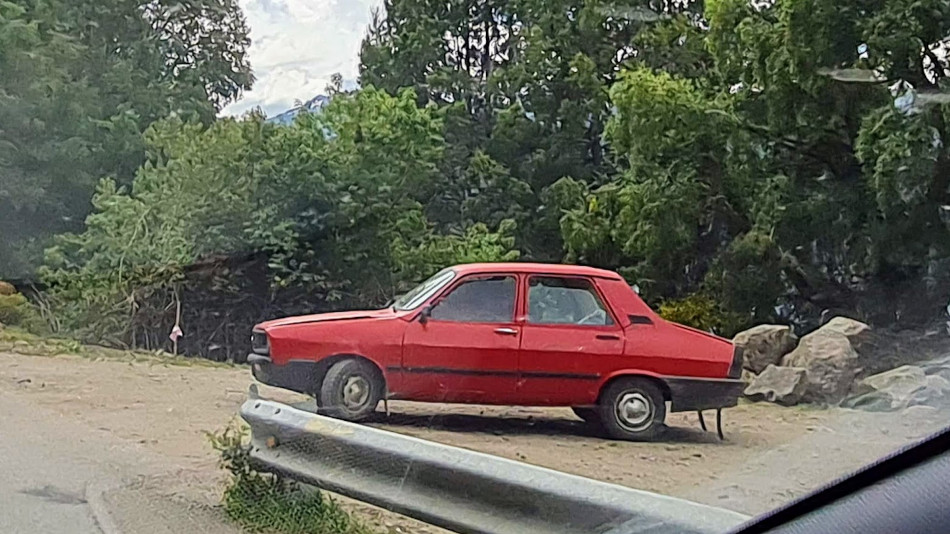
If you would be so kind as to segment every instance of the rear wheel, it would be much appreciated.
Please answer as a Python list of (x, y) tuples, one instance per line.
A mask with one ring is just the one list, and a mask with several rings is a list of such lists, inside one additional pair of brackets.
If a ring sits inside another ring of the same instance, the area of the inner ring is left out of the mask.
[(594, 407), (571, 407), (572, 411), (580, 418), (584, 421), (591, 424), (599, 424), (600, 422), (598, 409)]
[(602, 393), (598, 410), (602, 425), (610, 437), (623, 440), (640, 441), (655, 439), (662, 430), (666, 412), (665, 400), (662, 392), (657, 384), (649, 379), (639, 378), (623, 378), (609, 385)]
[(327, 372), (321, 385), (318, 397), (320, 412), (331, 417), (352, 421), (358, 421), (364, 419), (374, 412), (379, 401), (383, 397), (384, 383), (378, 369), (367, 361), (359, 359), (346, 359), (333, 364)]

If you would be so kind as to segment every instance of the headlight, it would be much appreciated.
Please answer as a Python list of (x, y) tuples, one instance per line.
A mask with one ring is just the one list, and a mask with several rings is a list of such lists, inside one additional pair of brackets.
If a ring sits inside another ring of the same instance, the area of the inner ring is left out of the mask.
[(251, 340), (252, 351), (259, 354), (269, 354), (269, 345), (267, 335), (262, 331), (252, 331)]

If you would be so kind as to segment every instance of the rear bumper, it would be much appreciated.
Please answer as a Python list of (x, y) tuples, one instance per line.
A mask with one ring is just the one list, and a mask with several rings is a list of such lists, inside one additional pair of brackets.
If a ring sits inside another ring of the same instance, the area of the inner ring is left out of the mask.
[(316, 362), (301, 360), (294, 360), (282, 365), (275, 364), (269, 356), (253, 353), (247, 356), (247, 363), (251, 365), (252, 375), (259, 381), (265, 384), (302, 393), (311, 393), (315, 387), (314, 375)]
[(743, 381), (736, 379), (720, 379), (698, 378), (668, 377), (665, 380), (669, 387), (671, 395), (671, 412), (694, 411), (722, 408), (736, 406), (741, 395), (746, 385)]

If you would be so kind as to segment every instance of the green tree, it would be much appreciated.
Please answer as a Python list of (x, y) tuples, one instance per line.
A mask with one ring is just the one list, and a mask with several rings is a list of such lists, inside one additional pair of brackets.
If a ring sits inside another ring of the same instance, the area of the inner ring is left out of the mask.
[[(131, 189), (117, 186), (113, 179), (102, 179), (94, 199), (95, 211), (87, 218), (85, 232), (58, 236), (57, 246), (48, 249), (43, 275), (52, 288), (51, 300), (62, 327), (92, 339), (131, 344), (143, 317), (162, 316), (168, 302), (154, 299), (155, 294), (178, 294), (187, 282), (188, 267), (209, 258), (252, 253), (266, 256), (268, 298), (282, 309), (313, 309), (328, 301), (351, 307), (379, 304), (448, 263), (515, 258), (511, 221), (499, 221), (494, 232), (483, 224), (473, 224), (454, 234), (441, 234), (423, 216), (423, 202), (432, 197), (444, 148), (438, 111), (433, 108), (419, 108), (414, 94), (408, 90), (395, 97), (370, 88), (351, 95), (338, 95), (320, 115), (303, 114), (289, 127), (268, 124), (259, 116), (219, 120), (209, 127), (176, 118), (158, 122), (146, 132), (147, 161), (136, 173)], [(216, 292), (239, 299), (241, 281), (225, 276)]]
[(895, 293), (917, 294), (902, 283), (924, 279), (923, 273), (937, 269), (936, 258), (943, 257), (948, 243), (946, 229), (939, 219), (939, 206), (947, 201), (945, 138), (949, 132), (939, 106), (912, 110), (910, 117), (896, 110), (885, 85), (909, 88), (912, 93), (937, 90), (948, 73), (947, 57), (937, 52), (950, 29), (947, 4), (942, 2), (909, 3), (896, 0), (867, 5), (861, 2), (785, 1), (758, 10), (735, 0), (709, 1), (706, 13), (711, 25), (706, 41), (719, 69), (721, 86), (735, 88), (740, 124), (755, 132), (772, 147), (768, 174), (785, 176), (788, 181), (778, 211), (764, 230), (788, 256), (786, 275), (808, 306), (853, 306), (863, 286), (885, 286)]
[[(623, 62), (632, 56), (631, 37), (652, 23), (641, 15), (660, 16), (637, 2), (630, 2), (634, 12), (615, 2), (597, 1), (590, 2), (519, 0), (462, 0), (448, 3), (425, 0), (387, 0), (371, 26), (361, 53), (361, 80), (364, 85), (372, 85), (393, 93), (403, 87), (415, 87), (421, 101), (446, 106), (445, 137), (449, 144), (443, 168), (443, 206), (437, 206), (435, 220), (451, 229), (462, 222), (447, 215), (471, 193), (471, 170), (491, 158), (494, 169), (511, 177), (500, 180), (520, 192), (529, 186), (532, 198), (518, 196), (519, 209), (512, 208), (510, 199), (502, 205), (484, 208), (491, 212), (544, 213), (518, 222), (518, 242), (529, 258), (560, 260), (555, 208), (538, 202), (544, 189), (565, 176), (591, 183), (613, 172), (601, 134), (610, 112), (608, 89)], [(671, 2), (666, 11), (685, 9)]]
[(31, 1), (0, 4), (0, 67), (4, 72), (0, 84), (0, 271), (0, 275), (15, 276), (30, 273), (38, 263), (40, 253), (53, 233), (81, 230), (97, 182), (108, 175), (128, 186), (135, 171), (145, 160), (143, 132), (155, 121), (172, 114), (210, 123), (222, 107), (239, 96), (253, 81), (246, 54), (249, 43), (246, 24), (235, 0), (196, 0), (169, 2), (149, 2), (125, 0), (95, 1)]

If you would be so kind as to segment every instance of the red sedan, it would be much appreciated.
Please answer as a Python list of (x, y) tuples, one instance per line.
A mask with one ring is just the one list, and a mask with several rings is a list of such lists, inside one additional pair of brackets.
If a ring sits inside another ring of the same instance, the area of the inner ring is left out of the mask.
[(615, 272), (579, 266), (523, 263), (485, 263), (454, 266), (440, 271), (384, 309), (299, 316), (264, 322), (253, 328), (251, 363), (254, 376), (263, 383), (314, 395), (323, 414), (349, 420), (361, 420), (373, 412), (381, 398), (431, 402), (572, 407), (581, 419), (601, 425), (612, 438), (649, 440), (663, 427), (668, 401), (670, 411), (704, 410), (735, 406), (744, 384), (739, 380), (741, 356), (731, 341), (659, 318)]

